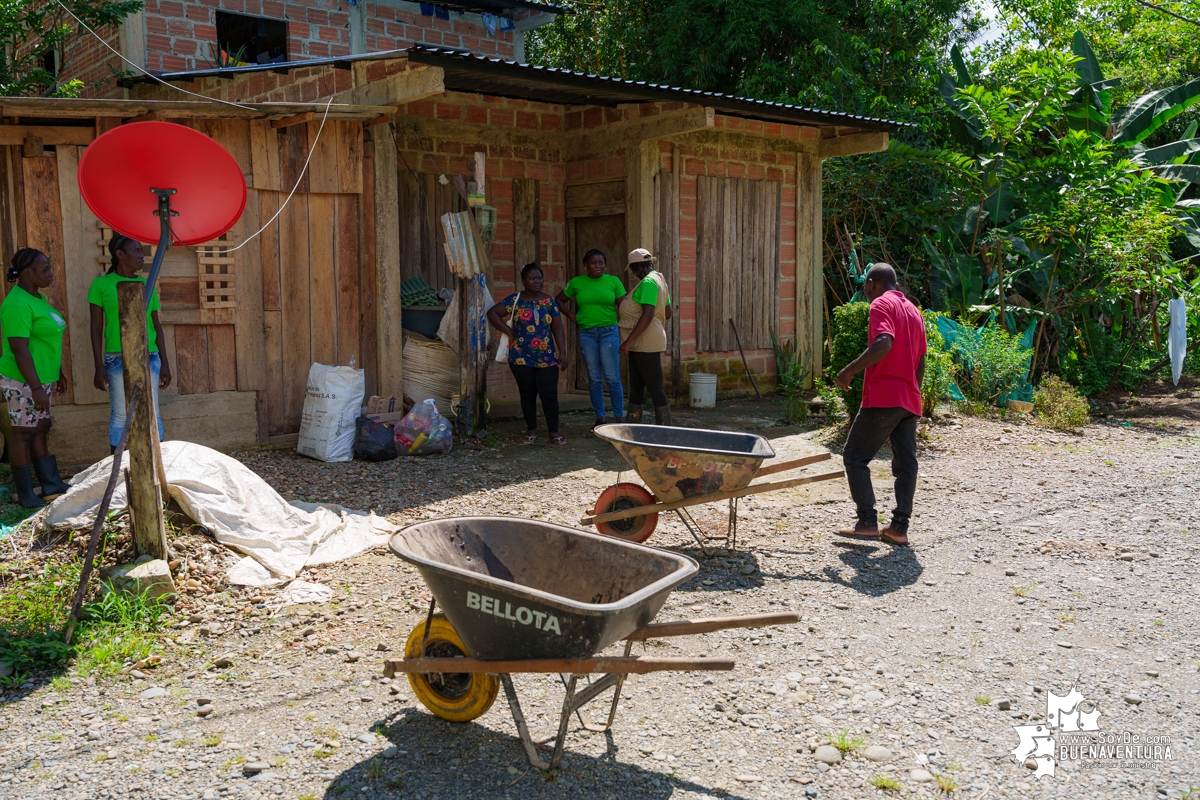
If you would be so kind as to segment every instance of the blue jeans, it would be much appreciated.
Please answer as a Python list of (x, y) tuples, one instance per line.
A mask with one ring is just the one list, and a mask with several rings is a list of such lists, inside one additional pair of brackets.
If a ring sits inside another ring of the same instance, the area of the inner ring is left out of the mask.
[[(123, 378), (123, 363), (121, 355), (109, 353), (104, 355), (104, 364), (108, 378), (110, 401), (110, 416), (108, 428), (110, 444), (115, 447), (118, 443), (126, 422), (126, 402)], [(149, 353), (149, 363), (156, 410), (160, 408), (158, 404), (161, 361), (159, 353)], [(159, 439), (163, 439), (163, 425), (160, 409), (157, 418)]]
[(607, 386), (614, 414), (618, 417), (624, 417), (624, 394), (619, 375), (619, 358), (620, 338), (617, 326), (609, 326), (579, 330), (580, 344), (588, 375), (590, 397), (596, 418), (601, 419), (605, 417), (604, 386)]

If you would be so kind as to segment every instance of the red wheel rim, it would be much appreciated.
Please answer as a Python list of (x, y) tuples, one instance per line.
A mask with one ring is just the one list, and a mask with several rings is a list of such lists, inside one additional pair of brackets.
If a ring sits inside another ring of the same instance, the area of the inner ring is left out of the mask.
[[(645, 488), (636, 484), (622, 482), (609, 487), (601, 493), (592, 512), (595, 515), (641, 506), (655, 504), (655, 497)], [(654, 512), (629, 519), (595, 524), (601, 534), (637, 543), (643, 542), (650, 537), (657, 525), (658, 513)]]

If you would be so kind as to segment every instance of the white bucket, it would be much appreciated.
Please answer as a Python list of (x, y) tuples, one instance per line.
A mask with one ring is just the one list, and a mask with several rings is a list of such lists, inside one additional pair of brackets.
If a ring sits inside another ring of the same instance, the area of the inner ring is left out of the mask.
[(715, 374), (701, 373), (691, 373), (689, 377), (690, 397), (690, 406), (694, 408), (713, 408), (716, 404), (717, 377)]

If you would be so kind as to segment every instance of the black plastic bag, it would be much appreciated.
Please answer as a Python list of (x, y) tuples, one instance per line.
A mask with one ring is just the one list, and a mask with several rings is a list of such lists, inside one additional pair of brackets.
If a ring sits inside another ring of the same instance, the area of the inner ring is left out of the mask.
[(356, 432), (354, 446), (354, 458), (373, 462), (395, 459), (397, 455), (394, 438), (394, 427), (390, 424), (375, 421), (367, 417), (359, 416), (356, 421)]

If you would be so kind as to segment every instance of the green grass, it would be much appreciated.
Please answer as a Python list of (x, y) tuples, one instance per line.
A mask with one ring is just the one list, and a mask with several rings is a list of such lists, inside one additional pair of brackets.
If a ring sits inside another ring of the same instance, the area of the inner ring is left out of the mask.
[(873, 776), (870, 780), (870, 784), (876, 788), (891, 792), (901, 792), (902, 786), (898, 780), (892, 777), (880, 774)]
[(943, 794), (948, 794), (960, 788), (960, 784), (957, 783), (952, 776), (943, 773), (935, 775), (935, 781), (938, 788)]
[(218, 746), (222, 742), (221, 736), (213, 734), (215, 735), (207, 735), (203, 737), (202, 742), (204, 746), (209, 748)]
[(844, 730), (836, 734), (825, 734), (830, 744), (841, 752), (846, 753), (861, 749), (865, 744), (865, 740), (858, 737), (854, 737)]
[(990, 696), (981, 695), (975, 696), (975, 702), (980, 705), (986, 705), (990, 704), (991, 700)]
[[(33, 566), (27, 562), (0, 566), (0, 659), (14, 666), (14, 674), (4, 681), (6, 686), (17, 686), (35, 674), (60, 670), (74, 657), (80, 675), (96, 674), (109, 675), (120, 670), (124, 662), (141, 660), (157, 652), (156, 633), (170, 609), (145, 595), (136, 595), (120, 592), (105, 592), (97, 600), (85, 605), (71, 645), (63, 643), (63, 635), (82, 566), (82, 556), (70, 547), (70, 559)], [(96, 562), (103, 563), (104, 553), (119, 531), (115, 524), (108, 524)], [(53, 678), (54, 689), (63, 693), (70, 685), (64, 677)]]
[(364, 774), (371, 779), (377, 779), (383, 776), (383, 767), (380, 761), (376, 759), (372, 759), (365, 768)]
[(1034, 581), (1024, 587), (1018, 586), (1013, 587), (1014, 594), (1019, 597), (1025, 597), (1029, 596), (1038, 584), (1038, 581)]

